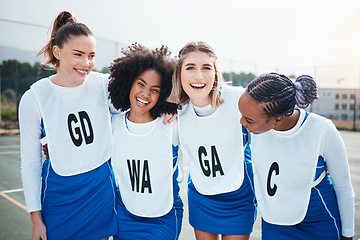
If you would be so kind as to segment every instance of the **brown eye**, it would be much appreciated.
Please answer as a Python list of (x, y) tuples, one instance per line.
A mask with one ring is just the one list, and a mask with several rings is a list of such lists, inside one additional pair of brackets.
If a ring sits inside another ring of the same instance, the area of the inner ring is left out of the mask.
[(159, 93), (161, 91), (157, 89), (153, 89), (151, 90), (155, 93)]

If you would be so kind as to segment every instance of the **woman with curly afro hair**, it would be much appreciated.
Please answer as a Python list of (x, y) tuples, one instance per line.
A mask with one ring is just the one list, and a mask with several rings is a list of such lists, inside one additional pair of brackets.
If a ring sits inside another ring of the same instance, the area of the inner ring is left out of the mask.
[(111, 101), (114, 107), (119, 110), (124, 111), (130, 109), (131, 101), (129, 97), (133, 84), (137, 78), (147, 70), (154, 70), (162, 79), (159, 94), (159, 99), (153, 108), (151, 108), (149, 112), (154, 120), (163, 113), (170, 113), (175, 114), (177, 109), (177, 105), (172, 103), (167, 102), (167, 98), (170, 94), (172, 88), (172, 84), (171, 80), (175, 64), (174, 60), (170, 58), (170, 53), (167, 47), (163, 46), (159, 49), (151, 50), (139, 44), (134, 44), (121, 52), (125, 55), (124, 56), (115, 60), (110, 67), (111, 75), (110, 74), (111, 79), (109, 85), (109, 92)]
[(167, 124), (162, 124), (165, 117), (163, 113), (176, 113), (177, 105), (166, 101), (172, 89), (172, 76), (175, 65), (174, 61), (171, 57), (167, 47), (163, 46), (152, 50), (138, 44), (134, 44), (122, 51), (124, 56), (115, 60), (110, 67), (109, 95), (112, 103), (115, 108), (125, 113), (112, 116), (113, 139), (112, 148), (112, 164), (119, 183), (119, 190), (117, 195), (118, 233), (113, 239), (178, 239), (181, 229), (183, 213), (183, 204), (179, 194), (179, 186), (178, 177), (183, 175), (178, 167), (178, 144), (177, 121)]

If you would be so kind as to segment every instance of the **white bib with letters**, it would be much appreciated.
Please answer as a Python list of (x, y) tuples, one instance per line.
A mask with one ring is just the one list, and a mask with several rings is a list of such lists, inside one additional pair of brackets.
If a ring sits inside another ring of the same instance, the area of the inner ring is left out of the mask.
[(244, 175), (244, 155), (242, 129), (240, 122), (240, 114), (237, 108), (238, 104), (238, 100), (243, 90), (242, 88), (224, 86), (221, 97), (225, 100), (213, 114), (203, 117), (197, 116), (191, 103), (184, 106), (179, 112), (179, 131), (180, 143), (189, 158), (189, 166), (191, 178), (197, 191), (205, 195), (212, 195), (230, 192), (239, 189), (242, 184)]
[(127, 129), (125, 121), (127, 114), (114, 115), (112, 119), (113, 133), (112, 163), (119, 182), (119, 187), (122, 200), (128, 211), (135, 215), (143, 217), (159, 217), (168, 213), (171, 209), (173, 205), (173, 167), (172, 144), (172, 124), (163, 124), (163, 116), (156, 119), (150, 132), (143, 134), (133, 134)]
[[(254, 169), (254, 175), (255, 191), (261, 214), (265, 221), (273, 224), (284, 225), (293, 225), (302, 221), (306, 214), (308, 206), (313, 182), (325, 128), (329, 120), (314, 114), (310, 113), (301, 127), (291, 134), (285, 134), (272, 130), (258, 135), (252, 134), (251, 147), (251, 152)], [(301, 110), (301, 114), (305, 114), (304, 110)]]
[(64, 176), (69, 176), (86, 172), (94, 169), (100, 166), (110, 158), (111, 148), (111, 123), (109, 110), (103, 78), (101, 74), (92, 72), (80, 86), (68, 88), (56, 85), (48, 78), (41, 79), (32, 85), (31, 87), (39, 107), (43, 121), (48, 143), (48, 150), (51, 163), (54, 170), (57, 174)]

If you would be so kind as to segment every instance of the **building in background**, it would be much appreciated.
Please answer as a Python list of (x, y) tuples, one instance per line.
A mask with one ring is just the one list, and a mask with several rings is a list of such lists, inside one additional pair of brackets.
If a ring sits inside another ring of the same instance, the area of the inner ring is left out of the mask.
[(318, 89), (319, 98), (310, 106), (308, 110), (333, 120), (341, 121), (345, 123), (346, 122), (352, 126), (354, 130), (359, 129), (360, 109), (360, 89), (345, 89), (323, 88)]

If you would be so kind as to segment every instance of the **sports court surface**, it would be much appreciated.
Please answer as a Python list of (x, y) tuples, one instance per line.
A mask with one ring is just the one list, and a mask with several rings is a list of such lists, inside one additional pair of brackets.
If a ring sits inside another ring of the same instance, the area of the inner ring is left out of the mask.
[[(20, 172), (20, 158), (19, 135), (15, 136), (0, 136), (0, 240), (10, 239), (25, 240), (30, 239), (31, 229), (31, 224), (29, 215), (26, 210), (22, 187)], [(355, 232), (354, 240), (360, 239), (360, 132), (340, 131), (345, 143), (349, 160), (353, 186), (356, 195)], [(186, 194), (186, 176), (181, 184), (181, 189), (180, 193), (184, 203), (185, 208), (182, 231), (180, 236), (180, 240), (195, 240), (192, 228), (188, 223), (187, 201)], [(249, 239), (253, 240), (261, 240), (259, 216), (254, 227), (254, 231)], [(185, 177), (188, 173), (187, 162), (184, 160), (184, 165)]]

